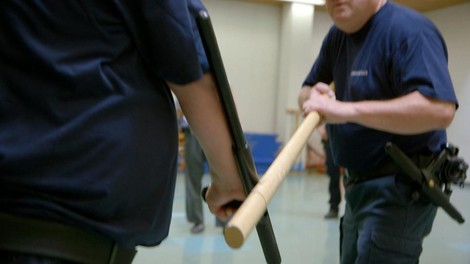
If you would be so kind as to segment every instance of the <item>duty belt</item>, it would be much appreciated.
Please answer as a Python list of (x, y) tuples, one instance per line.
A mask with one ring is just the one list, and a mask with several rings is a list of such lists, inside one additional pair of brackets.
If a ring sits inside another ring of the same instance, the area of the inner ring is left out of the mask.
[(131, 264), (136, 253), (136, 249), (124, 248), (118, 245), (110, 239), (96, 233), (69, 226), (54, 222), (16, 216), (0, 213), (0, 250), (34, 254), (87, 264)]
[[(348, 183), (356, 183), (364, 181), (382, 177), (396, 174), (401, 172), (401, 168), (392, 160), (389, 160), (384, 162), (375, 168), (363, 171), (358, 171), (347, 169), (345, 169), (345, 178)], [(410, 159), (419, 167), (425, 166), (429, 163), (433, 156), (416, 155)]]
[(347, 181), (347, 183), (356, 183), (376, 178), (378, 178), (386, 176), (395, 174), (399, 172), (400, 172), (400, 168), (393, 162), (390, 161), (374, 169), (372, 169), (364, 171), (356, 171), (348, 169), (345, 170), (345, 178)]

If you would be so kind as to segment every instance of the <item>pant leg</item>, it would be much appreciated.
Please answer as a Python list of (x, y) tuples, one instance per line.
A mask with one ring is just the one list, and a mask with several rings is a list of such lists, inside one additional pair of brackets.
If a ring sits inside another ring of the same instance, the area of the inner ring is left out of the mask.
[(203, 201), (201, 196), (202, 180), (204, 173), (205, 156), (201, 147), (196, 139), (189, 130), (185, 132), (185, 181), (185, 200), (187, 221), (194, 223), (204, 223), (203, 210)]
[(330, 197), (329, 204), (330, 202), (330, 207), (334, 209), (338, 209), (338, 207), (341, 201), (340, 184), (340, 177), (341, 175), (340, 170), (340, 166), (336, 165), (333, 159), (332, 154), (330, 147), (329, 140), (324, 141), (324, 148), (326, 157), (325, 161), (325, 165), (327, 174), (330, 178), (329, 185), (329, 191)]
[(357, 256), (357, 231), (358, 229), (354, 220), (351, 209), (347, 201), (346, 202), (345, 209), (345, 213), (341, 219), (340, 230), (340, 255), (341, 263), (344, 264), (350, 263), (353, 264)]
[[(346, 197), (349, 209), (348, 220), (343, 225), (344, 236), (352, 238), (357, 234), (357, 254), (343, 254), (341, 264), (373, 264), (377, 263), (390, 264), (417, 264), (422, 251), (422, 244), (424, 237), (430, 233), (438, 208), (425, 199), (413, 201), (411, 195), (413, 188), (400, 175), (380, 178), (353, 185), (346, 186)], [(343, 247), (349, 244), (343, 242)], [(347, 252), (344, 247), (342, 252)]]

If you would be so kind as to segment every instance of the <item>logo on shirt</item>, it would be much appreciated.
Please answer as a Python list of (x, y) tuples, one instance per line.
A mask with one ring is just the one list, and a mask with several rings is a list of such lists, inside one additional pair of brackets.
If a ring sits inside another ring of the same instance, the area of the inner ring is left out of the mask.
[(355, 70), (351, 71), (351, 77), (364, 77), (368, 76), (368, 70)]

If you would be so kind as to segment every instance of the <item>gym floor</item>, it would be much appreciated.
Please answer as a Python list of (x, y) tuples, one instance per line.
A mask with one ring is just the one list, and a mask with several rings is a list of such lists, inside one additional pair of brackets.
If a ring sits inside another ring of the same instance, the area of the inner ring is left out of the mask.
[[(325, 220), (323, 217), (328, 208), (328, 177), (323, 174), (294, 173), (287, 176), (270, 204), (268, 209), (283, 263), (292, 264), (334, 264), (339, 262), (339, 220)], [(252, 233), (242, 247), (238, 249), (231, 249), (225, 242), (221, 228), (215, 227), (215, 220), (205, 205), (205, 230), (199, 234), (190, 234), (191, 224), (186, 221), (184, 205), (184, 174), (178, 175), (173, 215), (169, 236), (160, 246), (152, 248), (139, 248), (134, 264), (153, 264), (157, 263), (188, 264), (251, 264), (266, 263), (256, 230)], [(470, 257), (470, 184), (461, 189), (455, 186), (451, 201), (468, 222), (459, 224), (447, 215), (441, 208), (438, 213), (432, 232), (425, 240), (420, 263), (470, 264)], [(209, 176), (205, 175), (204, 182), (209, 182)], [(344, 211), (344, 201), (340, 208)]]

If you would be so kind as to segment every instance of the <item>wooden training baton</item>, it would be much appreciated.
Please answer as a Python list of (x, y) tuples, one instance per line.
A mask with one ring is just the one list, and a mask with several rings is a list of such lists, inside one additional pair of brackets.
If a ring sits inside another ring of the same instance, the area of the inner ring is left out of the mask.
[(285, 146), (249, 194), (245, 200), (227, 224), (224, 233), (225, 240), (230, 247), (235, 248), (240, 248), (258, 222), (266, 211), (268, 205), (282, 182), (305, 145), (310, 135), (319, 124), (321, 119), (317, 112), (311, 112), (305, 119)]

